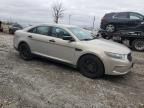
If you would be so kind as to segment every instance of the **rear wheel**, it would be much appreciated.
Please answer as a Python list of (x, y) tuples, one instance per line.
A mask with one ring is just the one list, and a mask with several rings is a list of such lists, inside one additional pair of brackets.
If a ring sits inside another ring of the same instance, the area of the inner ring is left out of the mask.
[(115, 31), (116, 29), (116, 27), (112, 24), (108, 24), (105, 29), (106, 29), (106, 31), (111, 33)]
[(85, 76), (89, 78), (95, 79), (93, 78), (99, 78), (103, 76), (104, 74), (104, 68), (103, 64), (99, 58), (93, 55), (87, 55), (83, 56), (80, 60), (78, 64), (79, 65), (80, 73)]
[(137, 39), (133, 41), (132, 44), (132, 49), (139, 51), (144, 51), (144, 40), (140, 39)]
[(25, 60), (31, 60), (32, 58), (31, 50), (30, 50), (29, 46), (25, 43), (21, 43), (19, 46), (19, 53), (21, 58)]

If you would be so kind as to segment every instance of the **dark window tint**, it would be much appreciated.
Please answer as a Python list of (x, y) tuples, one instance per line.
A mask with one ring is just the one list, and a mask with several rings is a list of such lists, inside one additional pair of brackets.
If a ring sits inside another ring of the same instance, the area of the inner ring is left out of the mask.
[(52, 36), (55, 37), (59, 38), (63, 38), (63, 36), (70, 36), (70, 34), (66, 31), (63, 29), (57, 27), (53, 27), (51, 33)]
[(128, 19), (128, 14), (126, 13), (119, 13), (115, 15), (114, 14), (114, 18), (123, 19)]
[(40, 27), (36, 27), (30, 30), (29, 31), (29, 32), (43, 35), (49, 35), (49, 31), (50, 27), (46, 26), (38, 26)]
[(143, 20), (143, 16), (139, 14), (135, 13), (130, 13), (130, 19), (133, 20)]
[(49, 27), (44, 26), (42, 27), (37, 27), (37, 34), (48, 35), (49, 29)]
[(103, 18), (104, 19), (109, 19), (110, 18), (111, 19), (113, 15), (114, 17), (115, 13), (108, 13), (110, 14), (106, 14)]

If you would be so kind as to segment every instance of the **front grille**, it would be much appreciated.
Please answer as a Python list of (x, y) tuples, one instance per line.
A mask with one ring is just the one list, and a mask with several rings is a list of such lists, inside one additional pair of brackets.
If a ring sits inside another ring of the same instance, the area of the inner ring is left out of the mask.
[(131, 63), (132, 59), (132, 54), (130, 52), (127, 56), (127, 58)]

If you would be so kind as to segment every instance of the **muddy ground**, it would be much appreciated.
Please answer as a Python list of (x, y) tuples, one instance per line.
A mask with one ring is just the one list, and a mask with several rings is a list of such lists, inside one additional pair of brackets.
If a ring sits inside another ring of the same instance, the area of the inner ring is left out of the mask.
[(104, 78), (92, 80), (87, 78), (83, 76), (76, 70), (70, 67), (44, 59), (40, 58), (36, 58), (31, 61), (25, 61), (20, 58), (17, 52), (13, 48), (13, 37), (14, 36), (0, 33), (0, 108), (144, 108), (144, 53), (134, 52), (134, 56), (136, 61), (136, 63), (131, 73), (123, 76), (105, 76)]

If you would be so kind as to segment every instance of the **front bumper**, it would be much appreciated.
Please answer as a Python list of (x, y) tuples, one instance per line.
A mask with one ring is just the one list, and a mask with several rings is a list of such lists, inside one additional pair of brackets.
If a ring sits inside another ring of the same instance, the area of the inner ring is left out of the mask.
[(118, 66), (113, 69), (115, 70), (113, 70), (111, 75), (123, 75), (128, 73), (131, 72), (131, 71), (133, 67), (133, 62), (131, 66)]
[(115, 59), (110, 59), (106, 61), (105, 68), (105, 74), (112, 75), (123, 75), (128, 73), (131, 72), (132, 69), (134, 64), (133, 61), (126, 60), (126, 61), (119, 60)]

